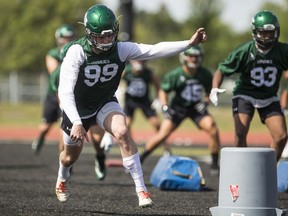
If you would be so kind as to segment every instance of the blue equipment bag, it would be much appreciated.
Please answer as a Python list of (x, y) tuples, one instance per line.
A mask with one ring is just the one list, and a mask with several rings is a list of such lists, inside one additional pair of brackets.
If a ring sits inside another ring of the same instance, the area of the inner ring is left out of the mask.
[(278, 192), (288, 192), (288, 161), (284, 160), (283, 161), (279, 161), (277, 167), (277, 184)]
[(205, 180), (202, 173), (201, 169), (197, 161), (187, 157), (171, 156), (162, 156), (159, 160), (152, 172), (150, 177), (150, 181), (153, 186), (162, 190), (171, 190), (192, 191), (200, 191), (205, 184)]

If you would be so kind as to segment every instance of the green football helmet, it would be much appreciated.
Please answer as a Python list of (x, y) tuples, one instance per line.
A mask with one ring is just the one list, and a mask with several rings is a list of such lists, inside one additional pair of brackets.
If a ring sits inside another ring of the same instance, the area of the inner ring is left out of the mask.
[(57, 28), (57, 29), (55, 33), (55, 38), (58, 46), (62, 47), (67, 41), (62, 39), (67, 38), (72, 41), (74, 39), (76, 35), (76, 31), (74, 27), (72, 25), (66, 24), (64, 24)]
[[(203, 48), (199, 45), (194, 45), (196, 46), (193, 46), (183, 52), (179, 54), (179, 59), (181, 63), (181, 64), (185, 64), (188, 68), (198, 68), (202, 63), (204, 52)], [(196, 64), (189, 62), (188, 63), (185, 59), (185, 56), (197, 56), (197, 62)]]
[[(88, 38), (89, 43), (95, 48), (104, 51), (108, 51), (115, 43), (117, 39), (119, 28), (119, 23), (113, 11), (104, 5), (98, 4), (89, 8), (86, 13), (84, 17), (84, 23), (86, 34)], [(113, 37), (112, 41), (110, 41), (106, 43), (101, 43), (97, 42), (97, 38), (102, 37), (111, 37), (112, 35)]]
[[(266, 50), (272, 47), (278, 40), (280, 33), (280, 28), (277, 17), (271, 12), (269, 11), (264, 10), (257, 13), (252, 19), (252, 26), (251, 24), (253, 38), (260, 49), (262, 49)], [(267, 33), (272, 32), (268, 35), (264, 36), (265, 31)]]

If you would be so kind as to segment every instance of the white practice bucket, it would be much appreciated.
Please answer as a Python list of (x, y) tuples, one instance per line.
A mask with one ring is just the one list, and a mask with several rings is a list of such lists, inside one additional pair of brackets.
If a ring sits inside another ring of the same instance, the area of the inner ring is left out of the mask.
[(249, 147), (245, 148), (228, 147), (221, 150), (220, 171), (218, 206), (210, 208), (212, 216), (285, 216), (287, 211), (276, 208), (277, 204), (277, 180), (276, 157), (275, 151), (271, 148), (253, 148)]

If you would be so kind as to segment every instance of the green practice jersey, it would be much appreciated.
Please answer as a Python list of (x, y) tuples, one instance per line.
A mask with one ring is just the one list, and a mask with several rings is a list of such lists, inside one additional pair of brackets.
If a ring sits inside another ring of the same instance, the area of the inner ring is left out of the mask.
[(149, 85), (151, 82), (152, 71), (149, 69), (145, 67), (140, 73), (134, 73), (133, 74), (131, 65), (127, 65), (125, 69), (125, 74), (123, 78), (126, 82), (127, 86), (125, 94), (126, 99), (136, 100), (137, 101), (141, 101), (145, 98), (149, 98)]
[(59, 66), (50, 74), (49, 81), (49, 85), (51, 86), (51, 90), (55, 93), (59, 92), (58, 91), (59, 83), (59, 78), (60, 74), (61, 64), (59, 64)]
[(193, 75), (189, 75), (184, 72), (181, 65), (165, 75), (161, 83), (161, 89), (167, 92), (174, 92), (175, 94), (172, 99), (171, 103), (174, 103), (180, 106), (187, 107), (192, 106), (201, 101), (204, 96), (209, 94), (211, 90), (212, 84), (212, 74), (208, 69), (201, 67), (197, 69), (197, 73)]
[(236, 81), (236, 85), (233, 91), (233, 95), (244, 95), (249, 96), (256, 99), (265, 99), (270, 98), (277, 95), (278, 90), (281, 77), (283, 71), (288, 69), (288, 44), (278, 42), (266, 55), (262, 54), (256, 49), (254, 40), (240, 46), (231, 52), (227, 58), (223, 62), (219, 64), (219, 69), (221, 73), (227, 76), (236, 73), (240, 73)]
[[(52, 57), (56, 59), (59, 63), (61, 62), (60, 57), (60, 52), (58, 48), (59, 47), (55, 47), (55, 48), (50, 49), (47, 54), (47, 55)], [(49, 73), (48, 78), (48, 86), (47, 93), (50, 94), (55, 94), (56, 92), (52, 85), (50, 78), (51, 75)]]
[(113, 46), (111, 50), (101, 53), (101, 55), (96, 55), (92, 50), (91, 46), (90, 46), (86, 37), (84, 37), (77, 40), (71, 42), (64, 47), (63, 53), (64, 59), (67, 52), (72, 45), (79, 45), (82, 47), (86, 57), (80, 67), (74, 91), (76, 106), (80, 116), (88, 116), (95, 112), (102, 104), (114, 96), (114, 94), (116, 91), (120, 82), (122, 73), (125, 67), (125, 62), (122, 62), (119, 58), (117, 46)]
[(47, 54), (47, 55), (52, 57), (56, 59), (56, 61), (57, 59), (59, 63), (61, 61), (60, 56), (60, 52), (58, 47), (56, 47), (51, 49), (50, 49)]
[(59, 83), (58, 94), (61, 107), (72, 123), (80, 123), (82, 119), (86, 119), (91, 117), (97, 113), (101, 106), (112, 99), (119, 85), (127, 61), (134, 60), (148, 60), (177, 54), (189, 48), (189, 40), (170, 42), (163, 42), (152, 45), (148, 44), (140, 44), (132, 42), (123, 42), (117, 41), (110, 50), (105, 51), (98, 54), (92, 50), (92, 48), (86, 36), (73, 41), (65, 45), (61, 52), (64, 58), (61, 64)]

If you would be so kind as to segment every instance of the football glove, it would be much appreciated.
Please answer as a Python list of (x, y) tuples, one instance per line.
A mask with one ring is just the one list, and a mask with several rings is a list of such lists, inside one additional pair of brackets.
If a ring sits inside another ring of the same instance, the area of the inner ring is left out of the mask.
[(163, 105), (162, 107), (162, 111), (164, 118), (169, 119), (173, 118), (172, 117), (170, 111), (170, 107), (169, 109), (168, 105)]
[(157, 113), (161, 113), (162, 108), (160, 100), (157, 98), (156, 98), (152, 101), (151, 108), (156, 110)]
[(209, 96), (210, 101), (215, 105), (213, 106), (217, 106), (218, 104), (218, 94), (224, 93), (226, 90), (227, 89), (212, 88), (212, 89)]
[(111, 134), (107, 132), (105, 132), (103, 136), (100, 144), (100, 148), (104, 149), (105, 153), (108, 153), (110, 149), (113, 145), (114, 141), (113, 142), (113, 138)]
[(284, 116), (288, 116), (288, 108), (282, 108), (282, 109)]

